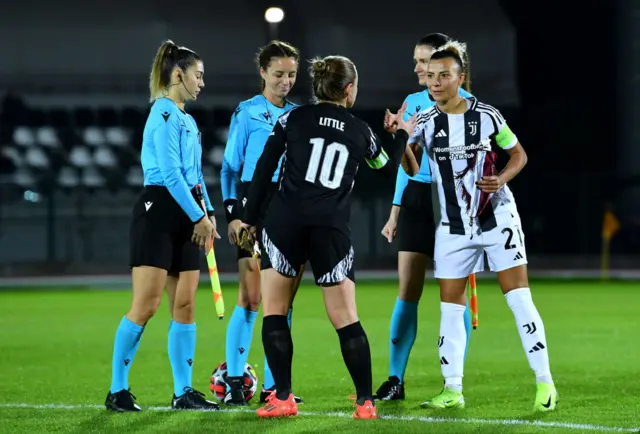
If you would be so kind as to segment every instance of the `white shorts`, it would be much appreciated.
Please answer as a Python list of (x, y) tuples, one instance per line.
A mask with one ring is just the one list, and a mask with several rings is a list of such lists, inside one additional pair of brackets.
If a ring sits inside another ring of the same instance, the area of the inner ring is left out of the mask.
[(527, 257), (525, 245), (525, 237), (523, 232), (519, 215), (515, 212), (511, 212), (506, 218), (498, 219), (498, 226), (490, 231), (464, 235), (453, 235), (449, 233), (449, 226), (439, 226), (436, 231), (434, 258), (434, 277), (444, 279), (464, 278), (477, 271), (479, 262), (483, 263), (484, 253), (486, 253), (490, 271), (499, 272), (518, 266), (527, 264)]

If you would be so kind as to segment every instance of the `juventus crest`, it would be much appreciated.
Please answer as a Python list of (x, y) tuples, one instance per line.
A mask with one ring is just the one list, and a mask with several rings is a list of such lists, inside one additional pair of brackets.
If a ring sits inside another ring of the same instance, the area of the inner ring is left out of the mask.
[(468, 126), (470, 130), (470, 134), (471, 136), (475, 136), (477, 134), (477, 130), (478, 124), (477, 126), (477, 121), (469, 121), (468, 124)]

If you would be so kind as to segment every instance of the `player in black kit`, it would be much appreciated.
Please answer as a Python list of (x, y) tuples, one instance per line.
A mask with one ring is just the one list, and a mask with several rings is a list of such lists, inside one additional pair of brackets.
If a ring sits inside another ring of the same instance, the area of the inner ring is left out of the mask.
[(273, 197), (260, 235), (263, 246), (262, 258), (263, 346), (276, 383), (276, 390), (270, 397), (267, 405), (256, 412), (261, 417), (295, 416), (298, 410), (291, 389), (291, 367), (293, 345), (286, 317), (293, 294), (295, 279), (302, 265), (309, 260), (313, 269), (316, 284), (322, 287), (327, 313), (339, 336), (342, 354), (357, 391), (357, 406), (353, 418), (372, 419), (377, 418), (372, 391), (370, 344), (357, 316), (353, 265), (354, 253), (350, 237), (350, 195), (359, 165), (364, 159), (371, 168), (382, 170), (393, 179), (401, 159), (404, 166), (419, 167), (406, 142), (415, 127), (415, 116), (398, 127), (399, 131), (386, 147), (392, 158), (382, 149), (380, 141), (367, 124), (350, 114), (347, 108), (352, 107), (356, 99), (358, 78), (355, 66), (349, 59), (338, 55), (311, 61), (310, 71), (316, 103), (297, 107), (280, 117), (273, 130), (258, 162), (247, 200), (243, 222), (253, 231), (271, 178), (283, 156), (279, 189)]

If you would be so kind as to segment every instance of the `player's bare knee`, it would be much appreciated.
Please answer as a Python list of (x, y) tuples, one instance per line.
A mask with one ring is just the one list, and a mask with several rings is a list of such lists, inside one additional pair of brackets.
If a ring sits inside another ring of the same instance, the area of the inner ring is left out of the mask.
[(526, 265), (519, 265), (519, 266), (498, 272), (497, 276), (503, 295), (515, 289), (529, 287), (527, 268)]
[(331, 323), (335, 329), (339, 329), (345, 327), (358, 321), (358, 317), (355, 298), (355, 287), (354, 282), (347, 278), (339, 283), (335, 283), (322, 285), (326, 311)]
[(195, 312), (195, 305), (194, 300), (184, 299), (175, 299), (172, 314), (173, 319), (178, 322), (188, 324), (194, 322)]
[(340, 329), (356, 322), (359, 321), (357, 311), (355, 305), (334, 304), (328, 303), (327, 306), (327, 314), (332, 324), (336, 330)]
[(241, 258), (238, 262), (240, 272), (255, 274), (260, 272), (260, 264), (257, 259), (251, 258)]
[(149, 297), (147, 298), (136, 298), (132, 304), (131, 308), (127, 314), (127, 318), (138, 325), (142, 325), (149, 321), (154, 316), (158, 309), (161, 301), (161, 297)]
[(241, 280), (240, 282), (238, 296), (238, 305), (243, 308), (248, 309), (254, 311), (258, 311), (261, 301), (261, 290), (260, 281), (255, 279), (249, 279), (247, 280)]
[(258, 286), (257, 291), (249, 291), (247, 295), (246, 304), (245, 308), (251, 311), (256, 312), (259, 310), (261, 302), (261, 296), (260, 289)]
[(399, 293), (398, 298), (403, 301), (408, 302), (416, 302), (420, 301), (422, 295), (423, 289), (423, 281), (413, 282), (407, 282), (403, 285), (399, 285)]
[(452, 303), (466, 305), (466, 278), (458, 278), (456, 279), (438, 279), (438, 283), (440, 287), (440, 293), (441, 301), (447, 303)]
[(355, 308), (351, 309), (346, 307), (340, 308), (334, 308), (327, 311), (328, 316), (334, 328), (337, 330), (359, 321), (356, 309)]

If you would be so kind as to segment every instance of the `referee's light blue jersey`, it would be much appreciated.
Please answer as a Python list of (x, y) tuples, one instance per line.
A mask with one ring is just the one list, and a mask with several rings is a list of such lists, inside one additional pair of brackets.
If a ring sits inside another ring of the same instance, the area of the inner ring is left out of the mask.
[(200, 205), (194, 198), (191, 191), (197, 184), (201, 184), (207, 211), (213, 211), (202, 174), (202, 149), (199, 130), (193, 117), (180, 109), (173, 101), (167, 98), (161, 98), (154, 102), (144, 128), (141, 158), (145, 186), (164, 186), (193, 222), (199, 221), (205, 214)]

